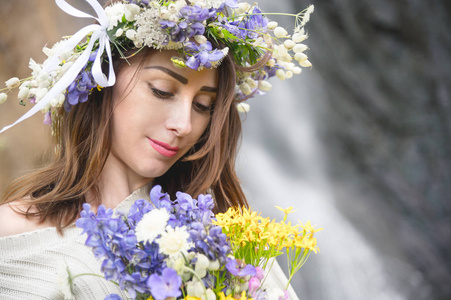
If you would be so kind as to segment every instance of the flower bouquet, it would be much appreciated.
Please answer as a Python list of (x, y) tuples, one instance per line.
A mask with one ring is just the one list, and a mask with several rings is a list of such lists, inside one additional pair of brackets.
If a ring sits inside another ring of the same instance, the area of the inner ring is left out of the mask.
[[(309, 224), (292, 226), (286, 219), (292, 208), (284, 210), (285, 216), (282, 222), (271, 221), (245, 208), (230, 208), (226, 213), (213, 215), (214, 201), (211, 195), (201, 195), (196, 199), (185, 193), (177, 192), (175, 201), (171, 201), (169, 195), (161, 192), (161, 186), (155, 186), (150, 193), (151, 203), (145, 200), (137, 200), (131, 207), (127, 215), (119, 213), (115, 215), (112, 210), (100, 204), (95, 215), (89, 204), (84, 204), (81, 216), (76, 223), (87, 235), (86, 245), (92, 248), (94, 255), (102, 261), (101, 269), (106, 279), (116, 283), (134, 299), (152, 299), (159, 300), (170, 299), (201, 300), (230, 299), (288, 299), (287, 287), (293, 275), (305, 262), (311, 250), (317, 253), (316, 239), (312, 236), (316, 230)], [(270, 269), (270, 259), (283, 253), (284, 248), (288, 256), (289, 268), (289, 280), (286, 287), (282, 287), (278, 290), (265, 289), (264, 281)], [(111, 294), (104, 299), (121, 299), (117, 294)]]

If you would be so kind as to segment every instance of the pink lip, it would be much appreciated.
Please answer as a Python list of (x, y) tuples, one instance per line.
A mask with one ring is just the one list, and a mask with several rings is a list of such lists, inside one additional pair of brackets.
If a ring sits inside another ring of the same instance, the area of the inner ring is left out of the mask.
[(155, 140), (148, 138), (149, 141), (152, 146), (156, 151), (164, 156), (168, 157), (172, 157), (176, 155), (178, 153), (179, 149), (178, 147), (173, 147), (163, 142)]

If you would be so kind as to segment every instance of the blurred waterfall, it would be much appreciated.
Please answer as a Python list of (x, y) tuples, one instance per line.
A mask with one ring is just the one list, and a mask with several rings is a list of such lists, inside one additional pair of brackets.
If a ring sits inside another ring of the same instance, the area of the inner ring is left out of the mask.
[[(325, 166), (325, 159), (315, 126), (315, 102), (321, 93), (321, 83), (315, 80), (314, 71), (307, 71), (301, 76), (291, 81), (274, 83), (273, 93), (251, 101), (251, 110), (248, 114), (244, 123), (244, 136), (238, 164), (238, 172), (252, 207), (267, 216), (276, 217), (279, 221), (284, 214), (274, 209), (274, 205), (285, 207), (293, 206), (299, 210), (289, 216), (292, 222), (311, 220), (312, 224), (325, 228), (316, 235), (322, 252), (316, 255), (312, 254), (306, 264), (293, 279), (292, 284), (301, 299), (316, 300), (325, 299), (376, 299), (381, 300), (408, 299), (397, 282), (391, 281), (382, 262), (383, 257), (367, 241), (358, 228), (354, 227), (337, 209), (327, 176)], [(422, 279), (404, 261), (393, 258), (390, 264), (399, 268), (414, 282)], [(281, 265), (285, 268), (285, 262), (280, 260)]]
[[(320, 129), (332, 124), (323, 118), (325, 110), (331, 110), (327, 102), (329, 85), (317, 71), (313, 60), (313, 70), (304, 70), (302, 75), (285, 81), (272, 80), (273, 90), (265, 96), (250, 100), (251, 110), (244, 118), (244, 136), (238, 164), (238, 170), (251, 206), (265, 215), (281, 219), (282, 213), (273, 208), (275, 204), (284, 207), (293, 206), (299, 210), (291, 215), (292, 222), (311, 220), (312, 224), (325, 229), (316, 234), (321, 253), (316, 255), (312, 254), (306, 264), (293, 279), (292, 284), (300, 298), (308, 300), (356, 299), (433, 299), (432, 288), (418, 269), (405, 255), (395, 232), (388, 222), (390, 218), (400, 217), (381, 201), (376, 194), (367, 194), (356, 184), (347, 185), (337, 180), (332, 180), (331, 173), (342, 173), (343, 179), (353, 175), (347, 168), (330, 170), (338, 164), (330, 160), (329, 152), (335, 149), (328, 150)], [(263, 11), (280, 12), (294, 12), (295, 8), (291, 6), (289, 1), (259, 1)], [(291, 28), (293, 23), (280, 20), (282, 25)], [(312, 35), (306, 43), (315, 51), (310, 41), (316, 39)], [(314, 12), (311, 23), (318, 16)], [(341, 101), (338, 96), (333, 101)], [(283, 268), (285, 262), (280, 261)]]

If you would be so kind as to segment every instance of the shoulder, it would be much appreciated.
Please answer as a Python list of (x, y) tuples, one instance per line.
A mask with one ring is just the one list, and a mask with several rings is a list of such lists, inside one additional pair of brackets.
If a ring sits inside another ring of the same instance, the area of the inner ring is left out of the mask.
[(29, 207), (23, 202), (18, 202), (14, 202), (1, 204), (0, 207), (0, 237), (10, 236), (45, 228), (52, 226), (46, 222), (41, 223), (34, 219), (26, 218), (26, 216), (18, 212), (25, 211)]

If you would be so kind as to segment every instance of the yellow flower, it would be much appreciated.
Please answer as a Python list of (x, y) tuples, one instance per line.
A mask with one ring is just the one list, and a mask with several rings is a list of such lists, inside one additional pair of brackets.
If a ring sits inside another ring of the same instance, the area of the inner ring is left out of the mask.
[(202, 298), (197, 297), (193, 297), (188, 295), (188, 296), (185, 297), (184, 300), (199, 300)]
[(287, 215), (293, 212), (298, 211), (296, 210), (293, 211), (293, 207), (291, 206), (286, 209), (283, 209), (283, 208), (279, 206), (274, 206), (278, 209), (283, 212), (284, 212), (285, 215)]
[(238, 299), (241, 300), (252, 300), (252, 298), (247, 298), (246, 293), (245, 291), (242, 291), (241, 298)]
[(301, 227), (303, 228), (304, 232), (308, 232), (313, 233), (323, 230), (323, 228), (316, 229), (311, 225), (310, 221), (307, 221), (305, 225), (304, 226), (300, 220), (299, 222)]
[(224, 292), (222, 292), (219, 294), (220, 300), (236, 300), (235, 298), (230, 295), (226, 296), (225, 296)]

